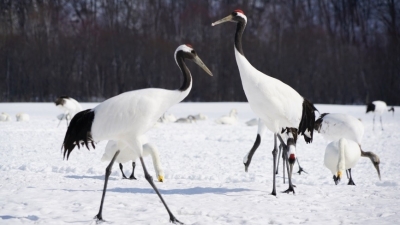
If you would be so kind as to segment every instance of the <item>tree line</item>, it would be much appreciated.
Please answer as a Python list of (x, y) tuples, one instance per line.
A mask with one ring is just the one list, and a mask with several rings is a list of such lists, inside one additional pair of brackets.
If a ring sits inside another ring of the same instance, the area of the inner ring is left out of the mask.
[(391, 104), (400, 105), (400, 2), (395, 0), (188, 0), (180, 1), (150, 0), (0, 0), (0, 81), (0, 101), (6, 102), (21, 101), (53, 101), (58, 95), (68, 95), (80, 101), (101, 101), (126, 91), (151, 87), (178, 89), (183, 79), (173, 57), (174, 50), (181, 44), (190, 43), (215, 76), (211, 78), (199, 68), (188, 62), (193, 78), (193, 89), (185, 101), (246, 101), (234, 55), (233, 47), (235, 24), (226, 24), (212, 27), (211, 23), (228, 15), (235, 9), (242, 9), (249, 20), (243, 36), (243, 49), (246, 57), (257, 69), (288, 84), (313, 103), (360, 104), (379, 99)]

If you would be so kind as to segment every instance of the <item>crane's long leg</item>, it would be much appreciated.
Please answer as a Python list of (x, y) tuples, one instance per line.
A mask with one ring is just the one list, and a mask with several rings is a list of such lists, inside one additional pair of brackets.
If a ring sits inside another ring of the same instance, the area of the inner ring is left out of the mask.
[(373, 131), (374, 129), (375, 119), (375, 115), (374, 113), (373, 120)]
[(276, 196), (276, 180), (275, 182), (276, 175), (275, 168), (276, 170), (276, 165), (277, 149), (277, 134), (274, 134), (274, 148), (272, 152), (273, 158), (273, 189), (271, 194), (275, 196)]
[(309, 174), (305, 171), (304, 170), (300, 165), (299, 162), (298, 157), (296, 157), (296, 160), (298, 164), (299, 170), (298, 172), (297, 172), (300, 176), (302, 171), (303, 172), (307, 174)]
[[(282, 172), (283, 176), (283, 183), (285, 184), (286, 181), (285, 176), (285, 164), (286, 162), (284, 158), (284, 154), (283, 151), (281, 156), (282, 156), (283, 174)], [(283, 148), (283, 147), (281, 144), (282, 148)]]
[(151, 176), (148, 172), (145, 165), (144, 161), (142, 157), (140, 157), (140, 160), (144, 171), (145, 177), (146, 179), (153, 188), (154, 190), (157, 194), (164, 205), (170, 217), (170, 222), (175, 223), (182, 224), (184, 224), (175, 218), (175, 217), (169, 209), (166, 203), (161, 195), (158, 190), (153, 181)]
[(261, 142), (261, 138), (260, 134), (257, 134), (257, 136), (254, 144), (250, 151), (248, 153), (246, 157), (244, 158), (248, 157), (247, 158), (246, 162), (244, 162), (245, 168), (245, 172), (248, 172), (248, 168), (251, 162), (253, 156), (255, 152), (259, 146)]
[(122, 173), (123, 179), (128, 179), (124, 173), (123, 171), (123, 167), (122, 163), (119, 163), (119, 167)]
[[(291, 172), (293, 171), (289, 170), (288, 152), (288, 145), (286, 144), (285, 143), (279, 134), (278, 133), (278, 138), (279, 138), (283, 146), (284, 146), (283, 149), (284, 160), (282, 160), (286, 163), (286, 167), (288, 172), (289, 186), (289, 188), (285, 191), (282, 193), (288, 193), (292, 192), (295, 193), (292, 182), (291, 181)], [(289, 142), (289, 139), (288, 140)]]
[(102, 217), (102, 212), (105, 195), (107, 187), (109, 176), (110, 176), (112, 167), (116, 158), (120, 152), (120, 150), (117, 150), (110, 163), (107, 167), (105, 173), (105, 179), (103, 191), (101, 201), (100, 208), (98, 213), (94, 218), (98, 220), (99, 221), (104, 221)]
[(382, 120), (382, 116), (380, 116), (380, 120), (382, 132), (384, 130), (383, 127)]
[(131, 179), (135, 179), (136, 181), (136, 177), (134, 176), (134, 172), (136, 165), (135, 161), (133, 161), (132, 164), (132, 173), (129, 178), (129, 179), (133, 180)]
[(279, 164), (280, 157), (282, 148), (282, 145), (279, 145), (279, 149), (278, 156), (277, 154), (278, 160), (276, 170), (276, 174), (278, 174)]
[[(351, 173), (351, 168), (349, 169), (348, 170), (350, 176), (349, 180), (348, 185), (355, 185), (355, 184), (352, 178)], [(347, 173), (347, 170), (346, 171)]]

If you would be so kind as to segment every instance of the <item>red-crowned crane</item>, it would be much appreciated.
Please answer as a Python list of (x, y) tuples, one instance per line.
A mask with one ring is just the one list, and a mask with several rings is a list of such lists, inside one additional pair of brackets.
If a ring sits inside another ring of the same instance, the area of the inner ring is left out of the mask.
[(75, 100), (75, 99), (68, 96), (60, 96), (54, 101), (55, 105), (61, 109), (64, 113), (59, 119), (60, 119), (60, 121), (58, 125), (58, 127), (62, 120), (62, 119), (66, 119), (67, 125), (68, 127), (68, 121), (69, 119), (74, 117), (74, 115), (81, 111), (82, 111), (82, 107), (79, 103), (79, 102)]
[(387, 104), (383, 101), (381, 101), (377, 100), (379, 101), (374, 101), (368, 104), (367, 107), (366, 113), (371, 112), (375, 113), (374, 114), (373, 121), (373, 129), (374, 131), (375, 117), (377, 115), (381, 116), (380, 117), (381, 129), (384, 130), (383, 128), (382, 121), (382, 114), (387, 111), (392, 111), (394, 116), (394, 107), (392, 107), (388, 108)]
[(170, 222), (182, 224), (175, 217), (169, 209), (166, 203), (154, 183), (146, 168), (143, 158), (143, 149), (142, 136), (153, 127), (157, 120), (172, 106), (182, 101), (189, 93), (192, 87), (192, 77), (188, 68), (184, 60), (191, 60), (197, 64), (207, 73), (212, 76), (211, 72), (198, 56), (192, 46), (188, 45), (180, 45), (175, 52), (174, 57), (177, 64), (181, 70), (183, 77), (183, 84), (178, 90), (169, 90), (157, 88), (150, 88), (126, 92), (108, 99), (96, 107), (92, 109), (85, 110), (75, 115), (70, 124), (67, 131), (63, 142), (64, 156), (68, 159), (70, 154), (75, 147), (84, 144), (89, 150), (89, 143), (94, 147), (94, 143), (103, 140), (113, 140), (118, 142), (118, 146), (127, 145), (130, 147), (117, 150), (110, 163), (106, 168), (104, 185), (99, 212), (95, 217), (98, 221), (103, 221), (102, 210), (108, 181), (113, 164), (121, 151), (129, 151), (122, 153), (130, 155), (132, 160), (138, 154), (142, 165), (145, 177), (161, 200), (167, 211), (170, 218)]
[[(288, 145), (284, 143), (279, 133), (283, 129), (290, 128), (294, 128), (296, 133), (303, 135), (307, 143), (312, 142), (315, 117), (314, 111), (317, 110), (312, 103), (300, 95), (292, 88), (279, 80), (269, 76), (259, 71), (251, 65), (244, 55), (242, 44), (242, 35), (246, 26), (247, 18), (241, 9), (234, 11), (228, 16), (211, 24), (214, 26), (226, 22), (233, 22), (237, 23), (234, 41), (234, 52), (239, 70), (243, 88), (252, 109), (260, 119), (259, 127), (258, 131), (262, 131), (267, 128), (274, 133), (274, 148), (272, 152), (274, 160), (273, 169), (273, 186), (272, 195), (276, 195), (275, 175), (277, 152), (277, 137), (284, 146), (286, 160), (288, 160), (287, 153), (289, 150)], [(245, 159), (244, 165), (249, 164), (251, 158), (261, 141), (261, 136), (258, 132), (254, 145), (252, 149)], [(284, 193), (294, 192), (289, 175), (289, 187)]]
[(370, 159), (378, 173), (379, 179), (381, 179), (379, 166), (380, 160), (378, 156), (372, 152), (366, 152), (362, 151), (358, 143), (346, 138), (339, 138), (341, 139), (332, 142), (328, 144), (325, 151), (324, 160), (324, 165), (331, 171), (333, 175), (333, 179), (336, 185), (340, 182), (342, 175), (345, 170), (350, 173), (348, 185), (355, 185), (351, 175), (351, 168), (353, 168), (361, 157), (367, 157)]
[[(337, 141), (342, 138), (346, 138), (348, 140), (355, 142), (359, 145), (361, 151), (361, 142), (363, 137), (364, 131), (364, 126), (362, 122), (358, 119), (352, 116), (347, 114), (337, 113), (324, 113), (316, 120), (314, 129), (323, 136), (325, 140), (332, 141)], [(351, 169), (345, 171), (348, 177), (351, 177)]]

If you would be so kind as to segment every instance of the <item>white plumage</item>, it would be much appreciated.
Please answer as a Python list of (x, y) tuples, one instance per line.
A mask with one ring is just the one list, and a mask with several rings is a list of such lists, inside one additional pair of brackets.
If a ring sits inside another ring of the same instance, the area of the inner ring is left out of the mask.
[(229, 114), (230, 115), (226, 115), (219, 118), (215, 120), (215, 123), (219, 124), (223, 124), (232, 125), (236, 123), (237, 121), (237, 116), (238, 114), (236, 109), (232, 109)]
[(11, 120), (11, 119), (9, 115), (9, 114), (2, 112), (0, 115), (0, 121), (5, 122), (7, 122)]
[(28, 121), (30, 120), (30, 116), (26, 113), (19, 113), (17, 114), (16, 115), (16, 121)]
[(175, 123), (192, 123), (196, 122), (196, 120), (194, 116), (190, 115), (188, 117), (184, 118), (180, 118), (175, 121)]
[(323, 136), (326, 140), (331, 141), (336, 141), (341, 138), (345, 138), (353, 141), (357, 143), (361, 146), (361, 142), (364, 134), (364, 126), (362, 122), (358, 119), (352, 116), (347, 114), (335, 113), (323, 113), (320, 117), (315, 123), (315, 130)]
[(254, 118), (246, 122), (246, 125), (251, 126), (259, 125), (258, 124), (258, 119), (256, 118)]
[(67, 124), (68, 126), (68, 119), (69, 121), (71, 117), (72, 119), (78, 112), (82, 111), (82, 107), (79, 103), (79, 102), (72, 98), (68, 96), (61, 96), (57, 98), (55, 102), (54, 102), (59, 109), (63, 112), (64, 116), (61, 117), (61, 119), (60, 119), (60, 115), (56, 117), (59, 118), (60, 120), (60, 123), (62, 119), (66, 119)]
[[(300, 95), (292, 88), (279, 80), (269, 76), (259, 71), (251, 65), (244, 55), (242, 47), (242, 36), (247, 22), (247, 18), (244, 14), (242, 10), (236, 10), (228, 16), (213, 23), (212, 26), (227, 22), (233, 22), (237, 23), (234, 48), (234, 53), (239, 70), (243, 88), (251, 108), (260, 119), (259, 126), (265, 126), (275, 134), (274, 161), (273, 189), (272, 194), (276, 196), (275, 183), (275, 166), (277, 151), (276, 141), (280, 131), (286, 128), (295, 128), (299, 134), (303, 135), (307, 143), (312, 141), (313, 132), (315, 117), (314, 113), (315, 107)], [(254, 146), (246, 156), (245, 169), (247, 169), (252, 156), (259, 145), (261, 140), (261, 136), (258, 133)], [(285, 192), (295, 192), (289, 178), (289, 189)], [(288, 151), (287, 146), (284, 151)]]
[(183, 76), (183, 84), (178, 90), (169, 90), (158, 88), (150, 88), (126, 92), (111, 98), (103, 102), (93, 109), (82, 111), (74, 116), (69, 126), (63, 143), (64, 155), (68, 158), (72, 150), (82, 142), (89, 148), (87, 144), (91, 143), (94, 147), (94, 143), (103, 140), (113, 140), (118, 142), (118, 146), (129, 146), (125, 148), (118, 149), (106, 170), (105, 183), (99, 212), (96, 216), (97, 220), (102, 220), (102, 208), (108, 180), (114, 160), (120, 154), (126, 159), (134, 160), (139, 156), (144, 172), (146, 179), (154, 189), (164, 205), (170, 217), (170, 222), (176, 223), (180, 223), (170, 211), (147, 171), (143, 159), (143, 148), (142, 137), (170, 107), (182, 101), (189, 93), (192, 87), (192, 78), (190, 72), (185, 63), (185, 59), (190, 60), (196, 63), (210, 75), (212, 75), (211, 71), (207, 68), (190, 45), (181, 45), (176, 50), (174, 55), (177, 64), (180, 68)]
[(363, 152), (358, 144), (354, 141), (342, 138), (328, 144), (325, 150), (324, 161), (324, 165), (332, 172), (335, 184), (338, 184), (343, 175), (345, 170), (349, 170), (348, 171), (350, 175), (349, 180), (349, 185), (354, 185), (351, 175), (351, 170), (357, 163), (361, 156), (370, 158), (370, 159), (377, 171), (380, 179), (380, 172), (379, 167), (380, 161), (379, 157), (375, 154), (371, 152)]
[[(136, 155), (136, 158), (131, 158), (130, 159), (129, 154), (125, 154), (128, 152), (136, 152), (131, 149), (124, 149), (130, 147), (123, 142), (118, 142), (111, 140), (107, 143), (105, 150), (105, 151), (101, 159), (101, 161), (111, 161), (117, 150), (121, 150), (117, 157), (116, 157), (115, 161), (122, 164), (131, 161), (135, 162), (140, 156), (141, 155)], [(162, 167), (160, 160), (158, 148), (154, 145), (150, 143), (145, 143), (145, 141), (142, 142), (146, 144), (144, 144), (143, 147), (143, 152), (142, 156), (144, 157), (150, 155), (152, 158), (153, 164), (156, 174), (158, 181), (163, 182), (165, 176)]]
[(194, 116), (196, 120), (207, 120), (208, 118), (208, 116), (202, 113), (201, 113), (194, 115)]
[(381, 129), (384, 130), (383, 128), (382, 121), (382, 114), (387, 111), (392, 111), (394, 116), (394, 107), (388, 108), (386, 103), (383, 101), (377, 100), (379, 101), (374, 101), (368, 104), (367, 107), (366, 113), (371, 112), (375, 113), (374, 114), (373, 119), (373, 130), (374, 128), (375, 120), (375, 116), (378, 115), (380, 116)]

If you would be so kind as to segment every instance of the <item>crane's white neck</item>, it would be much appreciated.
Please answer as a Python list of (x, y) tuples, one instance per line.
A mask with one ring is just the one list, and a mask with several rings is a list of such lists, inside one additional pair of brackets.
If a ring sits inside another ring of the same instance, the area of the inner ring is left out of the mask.
[(157, 147), (149, 143), (145, 143), (147, 144), (143, 145), (143, 156), (151, 155), (153, 163), (154, 168), (156, 172), (157, 177), (162, 176), (164, 176), (164, 173), (161, 164)]
[(345, 170), (345, 150), (347, 146), (347, 141), (343, 138), (339, 140), (339, 159), (338, 163), (337, 168), (338, 173), (343, 174)]

